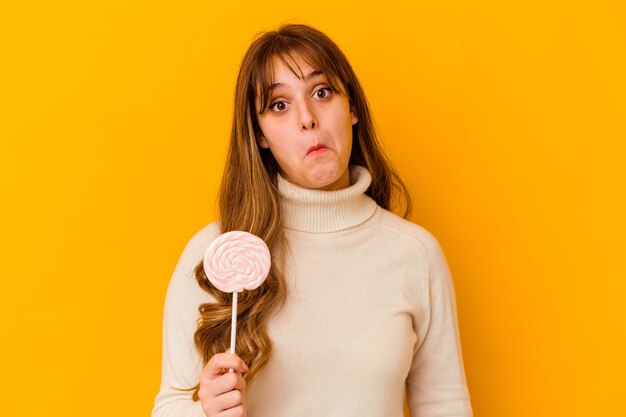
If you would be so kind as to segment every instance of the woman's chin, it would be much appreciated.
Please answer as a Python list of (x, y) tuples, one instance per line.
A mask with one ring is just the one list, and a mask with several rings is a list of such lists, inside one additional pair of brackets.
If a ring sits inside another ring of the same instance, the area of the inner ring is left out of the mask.
[(320, 170), (316, 172), (309, 178), (310, 188), (325, 190), (336, 190), (344, 188), (350, 185), (346, 172), (340, 172), (336, 169), (331, 170)]

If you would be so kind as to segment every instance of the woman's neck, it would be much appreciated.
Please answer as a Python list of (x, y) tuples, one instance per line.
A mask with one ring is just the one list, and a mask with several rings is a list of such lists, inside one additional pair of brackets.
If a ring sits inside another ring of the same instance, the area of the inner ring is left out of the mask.
[(343, 189), (327, 191), (301, 187), (288, 181), (279, 174), (278, 179), (278, 188), (281, 200), (281, 207), (284, 227), (288, 229), (312, 233), (330, 233), (358, 226), (370, 218), (376, 210), (377, 206), (376, 202), (364, 193), (371, 184), (371, 177), (367, 169), (361, 166), (354, 165), (349, 167), (349, 186)]

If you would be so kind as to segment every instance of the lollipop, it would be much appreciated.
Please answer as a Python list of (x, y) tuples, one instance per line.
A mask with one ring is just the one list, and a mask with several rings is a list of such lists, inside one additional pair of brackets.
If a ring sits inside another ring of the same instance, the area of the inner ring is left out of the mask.
[[(244, 290), (252, 290), (258, 288), (265, 280), (270, 270), (271, 260), (269, 249), (263, 240), (251, 233), (240, 231), (231, 231), (221, 235), (211, 242), (204, 255), (203, 266), (208, 279), (215, 287), (224, 292), (233, 293), (231, 336), (230, 353), (235, 353), (237, 307), (238, 293)], [(231, 367), (228, 372), (234, 372)]]

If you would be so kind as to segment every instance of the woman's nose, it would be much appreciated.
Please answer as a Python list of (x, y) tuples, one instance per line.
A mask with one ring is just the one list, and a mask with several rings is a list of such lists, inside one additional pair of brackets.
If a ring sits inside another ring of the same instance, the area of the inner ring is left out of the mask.
[(317, 127), (318, 123), (315, 115), (313, 111), (308, 102), (304, 102), (299, 105), (299, 115), (298, 113), (300, 127), (305, 130), (311, 129)]

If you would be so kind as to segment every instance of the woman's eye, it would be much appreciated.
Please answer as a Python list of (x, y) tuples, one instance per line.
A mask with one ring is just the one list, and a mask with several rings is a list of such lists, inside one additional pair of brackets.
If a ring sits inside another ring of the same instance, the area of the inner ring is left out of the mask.
[[(283, 112), (286, 108), (287, 104), (283, 101), (277, 100), (269, 105), (268, 108), (276, 112)], [(318, 99), (327, 99), (331, 93), (332, 89), (328, 87), (317, 89), (314, 94)]]
[[(331, 91), (332, 91), (331, 88), (326, 87), (318, 90), (317, 90), (315, 94), (316, 94), (317, 98), (327, 98)], [(320, 96), (320, 92), (323, 92), (322, 96), (321, 94)]]
[(279, 112), (284, 110), (286, 106), (285, 102), (281, 101), (277, 101), (269, 105), (269, 108), (273, 110), (276, 109), (279, 111)]

